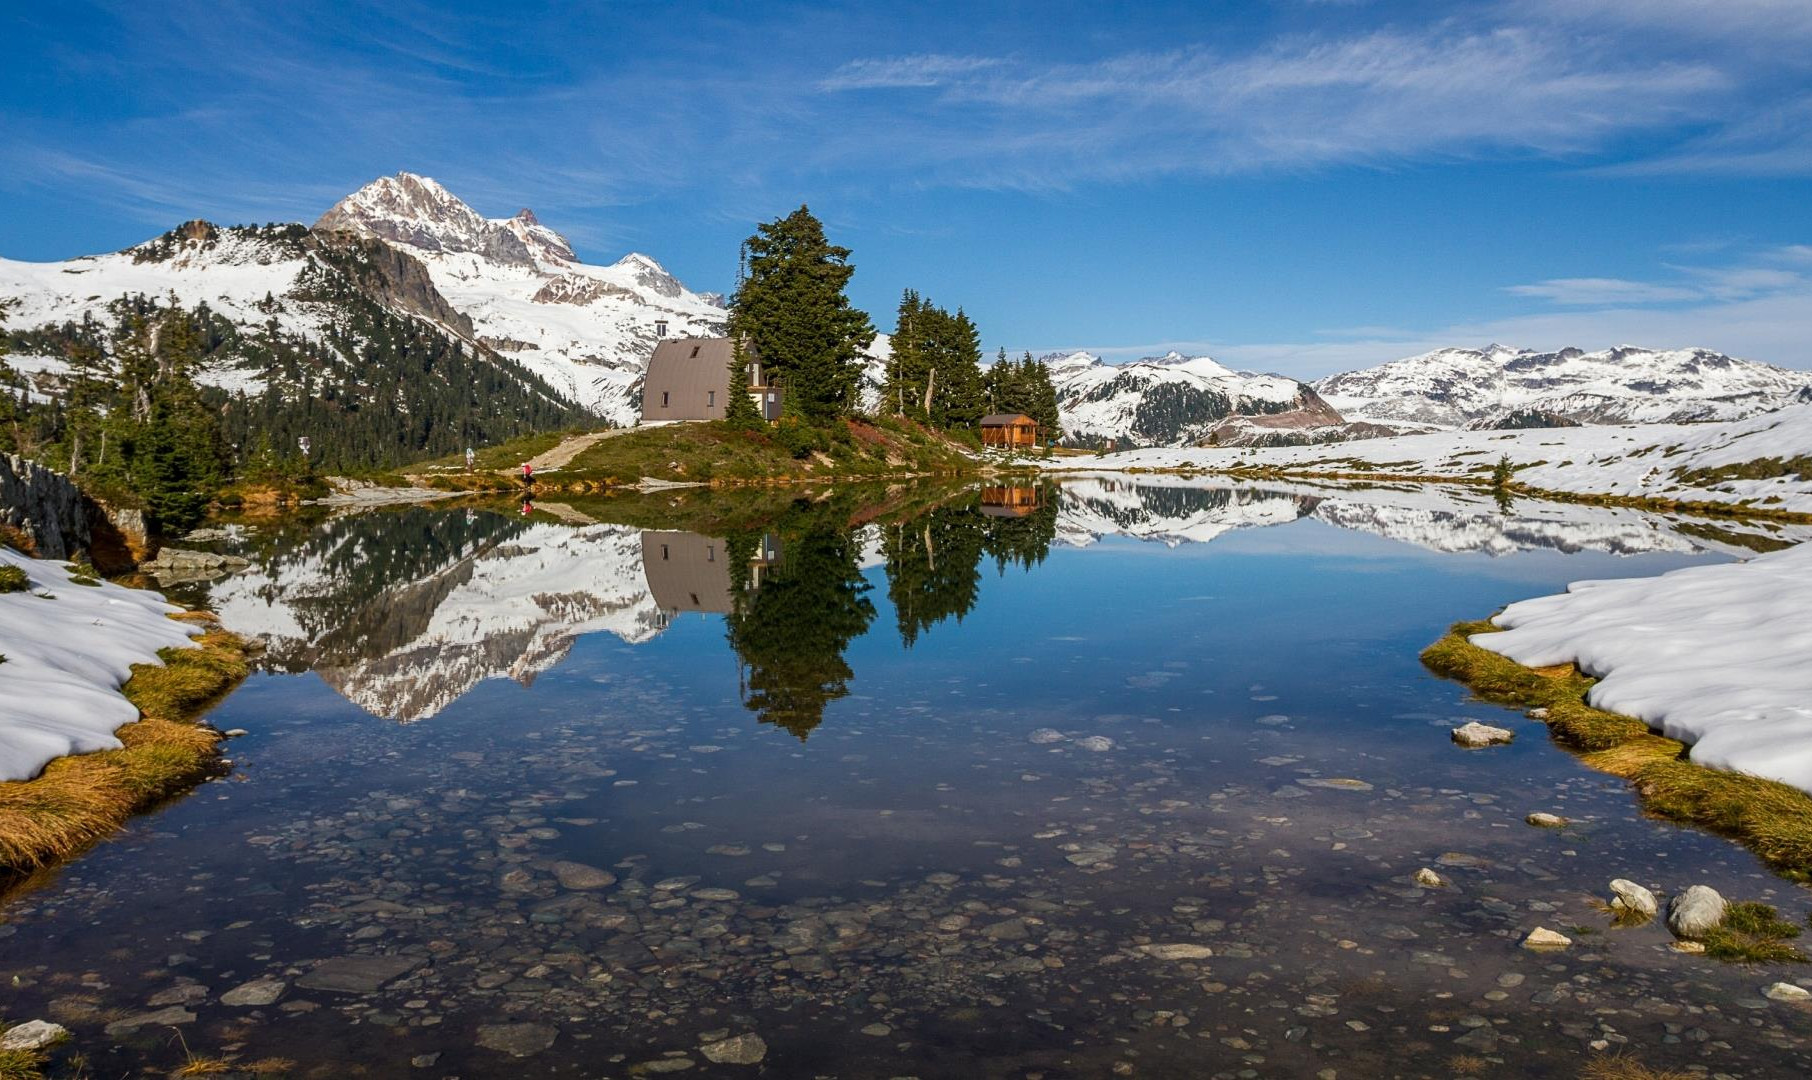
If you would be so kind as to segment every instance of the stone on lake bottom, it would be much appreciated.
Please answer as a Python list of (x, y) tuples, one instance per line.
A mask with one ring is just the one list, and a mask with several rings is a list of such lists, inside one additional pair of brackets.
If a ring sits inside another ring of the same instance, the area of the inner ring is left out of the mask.
[(43, 1049), (65, 1039), (70, 1033), (62, 1025), (42, 1020), (33, 1020), (8, 1028), (0, 1038), (0, 1049), (15, 1051), (29, 1051)]
[(1523, 947), (1532, 949), (1563, 948), (1569, 946), (1573, 943), (1571, 939), (1562, 934), (1538, 926), (1528, 934), (1522, 943)]
[(105, 1035), (114, 1036), (131, 1033), (141, 1027), (150, 1026), (172, 1026), (190, 1023), (196, 1021), (196, 1014), (179, 1005), (174, 1005), (156, 1011), (137, 1014), (108, 1024), (104, 1029)]
[(1082, 749), (1094, 752), (1106, 752), (1115, 749), (1117, 744), (1113, 739), (1103, 736), (1096, 735), (1087, 737), (1077, 740), (1075, 745)]
[(371, 993), (422, 964), (424, 960), (414, 957), (391, 955), (351, 955), (326, 960), (296, 981), (299, 986), (342, 993)]
[(1782, 981), (1774, 983), (1762, 990), (1764, 997), (1779, 1002), (1798, 1003), (1812, 1000), (1812, 992), (1798, 985)]
[(1611, 905), (1614, 909), (1635, 913), (1650, 919), (1658, 912), (1658, 902), (1653, 892), (1641, 885), (1626, 879), (1614, 879), (1609, 886), (1614, 898)]
[(1138, 950), (1144, 954), (1159, 960), (1172, 961), (1198, 960), (1211, 958), (1214, 954), (1210, 946), (1188, 943), (1171, 943), (1169, 944), (1151, 944), (1139, 946)]
[(580, 863), (568, 861), (560, 861), (553, 864), (552, 870), (561, 886), (569, 890), (582, 891), (606, 888), (616, 882), (616, 876), (608, 871)]
[(1495, 727), (1475, 721), (1471, 721), (1464, 725), (1451, 730), (1451, 736), (1454, 742), (1468, 749), (1480, 748), (1513, 742), (1514, 733), (1507, 729)]
[(1296, 783), (1304, 787), (1361, 792), (1368, 792), (1373, 790), (1373, 785), (1367, 782), (1352, 778), (1307, 778), (1297, 780)]
[(1667, 917), (1668, 928), (1677, 937), (1688, 940), (1698, 940), (1723, 923), (1726, 911), (1726, 901), (1716, 890), (1704, 885), (1694, 885), (1670, 899)]
[(1526, 816), (1525, 821), (1529, 825), (1542, 828), (1560, 828), (1569, 824), (1570, 820), (1565, 817), (1546, 812), (1535, 812)]
[(507, 1053), (517, 1057), (526, 1057), (540, 1052), (551, 1046), (558, 1034), (558, 1029), (549, 1025), (532, 1023), (485, 1024), (478, 1027), (477, 1044), (482, 1047)]
[(1068, 738), (1057, 730), (1050, 728), (1040, 728), (1030, 733), (1028, 740), (1035, 744), (1044, 745), (1064, 741)]
[(1425, 867), (1418, 870), (1415, 876), (1415, 882), (1419, 885), (1430, 888), (1439, 888), (1444, 887), (1448, 884), (1439, 874)]
[(232, 1006), (264, 1006), (273, 1004), (280, 999), (287, 988), (287, 983), (280, 979), (266, 977), (245, 983), (222, 994), (220, 1000), (221, 1004)]
[(759, 1035), (749, 1033), (701, 1046), (700, 1051), (707, 1059), (716, 1064), (755, 1065), (762, 1061), (767, 1051), (766, 1043)]

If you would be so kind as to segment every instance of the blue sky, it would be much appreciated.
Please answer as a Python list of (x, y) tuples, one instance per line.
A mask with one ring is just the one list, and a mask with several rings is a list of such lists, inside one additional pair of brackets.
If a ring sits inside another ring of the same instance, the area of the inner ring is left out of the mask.
[(1812, 6), (1801, 0), (1509, 0), (1437, 3), (1294, 0), (1143, 5), (918, 3), (902, 15), (895, 5), (568, 3), (465, 4), (7, 3), (0, 32), (15, 45), (0, 75), (0, 257), (41, 260), (120, 248), (184, 221), (312, 220), (337, 198), (382, 173), (428, 173), (491, 217), (530, 207), (593, 262), (645, 250), (697, 289), (725, 289), (750, 226), (807, 201), (855, 256), (854, 296), (885, 329), (903, 287), (976, 316), (990, 349), (1091, 349), (1119, 359), (1176, 348), (1306, 377), (1450, 344), (1707, 346), (1791, 367), (1812, 368)]

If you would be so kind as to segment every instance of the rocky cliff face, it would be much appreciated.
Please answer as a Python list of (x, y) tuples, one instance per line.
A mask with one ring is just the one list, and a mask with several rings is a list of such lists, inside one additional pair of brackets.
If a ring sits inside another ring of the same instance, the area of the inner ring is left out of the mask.
[(41, 465), (8, 453), (0, 456), (0, 537), (36, 558), (59, 560), (74, 558), (88, 551), (91, 539), (91, 503), (67, 477)]

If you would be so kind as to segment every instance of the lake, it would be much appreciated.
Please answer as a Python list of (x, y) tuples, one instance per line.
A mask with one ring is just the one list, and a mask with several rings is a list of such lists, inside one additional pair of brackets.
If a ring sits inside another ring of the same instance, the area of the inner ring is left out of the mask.
[[(1585, 578), (1654, 574), (1805, 538), (1799, 532), (1405, 487), (1346, 490), (1102, 475), (964, 489), (933, 485), (808, 492), (675, 493), (528, 506), (418, 507), (236, 526), (216, 546), (252, 560), (242, 574), (173, 588), (265, 644), (257, 672), (209, 716), (232, 740), (232, 770), (7, 901), (0, 936), (5, 1017), (65, 1022), (97, 1076), (166, 1072), (191, 1055), (293, 1061), (289, 1076), (449, 1077), (755, 1075), (847, 1077), (1576, 1076), (1589, 1054), (1621, 1052), (1650, 1065), (1752, 1077), (1812, 1074), (1812, 1013), (1759, 995), (1793, 968), (1748, 969), (1675, 952), (1660, 925), (1615, 930), (1596, 905), (1619, 876), (1671, 893), (1700, 881), (1803, 921), (1812, 898), (1724, 839), (1643, 817), (1624, 781), (1589, 771), (1516, 712), (1476, 702), (1416, 661), (1447, 625)], [(1512, 746), (1462, 751), (1447, 732), (1470, 718), (1516, 729)], [(1520, 947), (1536, 925), (1575, 938), (1562, 952)], [(1523, 824), (1537, 810), (1573, 819), (1558, 831)], [(1450, 884), (1418, 887), (1425, 866)]]

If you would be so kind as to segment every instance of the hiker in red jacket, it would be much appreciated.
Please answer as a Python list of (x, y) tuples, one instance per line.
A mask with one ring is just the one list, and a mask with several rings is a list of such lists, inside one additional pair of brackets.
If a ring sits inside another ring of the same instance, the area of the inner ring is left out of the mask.
[(525, 487), (531, 486), (533, 481), (533, 468), (531, 463), (525, 461), (522, 466), (522, 477)]

